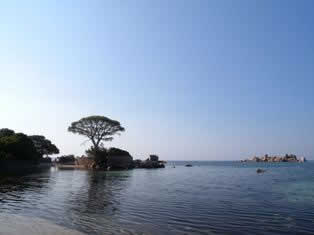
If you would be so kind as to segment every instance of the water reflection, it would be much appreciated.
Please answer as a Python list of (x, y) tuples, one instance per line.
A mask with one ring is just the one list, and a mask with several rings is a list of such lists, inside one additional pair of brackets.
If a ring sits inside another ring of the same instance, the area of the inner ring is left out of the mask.
[(65, 204), (68, 205), (66, 214), (71, 214), (73, 223), (82, 230), (91, 233), (103, 230), (103, 234), (106, 234), (106, 230), (110, 234), (117, 233), (117, 234), (121, 233), (119, 226), (115, 223), (115, 215), (118, 213), (120, 204), (120, 199), (123, 192), (128, 185), (128, 181), (131, 174), (128, 172), (99, 172), (87, 171), (85, 174), (84, 180), (79, 189), (74, 192), (71, 197), (68, 198)]
[[(67, 171), (49, 171), (22, 177), (10, 178), (0, 184), (0, 217), (6, 214), (14, 214), (31, 219), (35, 224), (39, 217), (57, 225), (88, 234), (207, 234), (212, 233), (227, 234), (231, 231), (236, 231), (240, 234), (261, 234), (265, 231), (273, 231), (273, 234), (296, 234), (296, 232), (313, 232), (313, 213), (314, 209), (312, 179), (314, 179), (314, 164), (302, 167), (298, 165), (286, 167), (284, 166), (269, 168), (264, 176), (257, 175), (253, 166), (240, 168), (237, 163), (232, 167), (228, 162), (226, 166), (220, 165), (189, 168), (183, 167), (169, 168), (157, 170), (138, 170), (117, 172), (83, 171), (79, 170)], [(0, 226), (2, 231), (4, 222)]]
[(92, 172), (87, 172), (85, 182), (80, 189), (76, 193), (73, 198), (70, 199), (72, 204), (76, 205), (81, 211), (89, 213), (103, 213), (104, 211), (111, 215), (118, 209), (119, 203), (119, 198), (121, 194), (121, 190), (125, 190), (128, 184), (127, 182), (129, 175), (122, 172), (113, 173), (109, 172), (94, 172), (90, 171)]
[(17, 214), (29, 217), (35, 219), (42, 218), (64, 227), (81, 231), (91, 234), (99, 234), (99, 231), (103, 231), (102, 234), (115, 234), (120, 234), (124, 232), (117, 223), (115, 216), (120, 211), (120, 199), (130, 184), (129, 182), (132, 172), (106, 172), (82, 171), (78, 170), (70, 171), (55, 170), (53, 167), (51, 170), (25, 176), (9, 177), (0, 180), (0, 207), (1, 213)]
[(2, 178), (0, 180), (0, 208), (5, 207), (5, 203), (10, 202), (8, 203), (17, 202), (22, 202), (29, 199), (27, 194), (25, 198), (24, 195), (30, 192), (40, 195), (44, 191), (49, 187), (51, 187), (50, 176), (51, 173), (49, 169), (44, 171), (40, 171), (35, 174), (29, 175), (19, 176), (13, 177), (13, 176)]
[(0, 227), (1, 229), (0, 234), (11, 235), (22, 234), (26, 235), (41, 234), (63, 234), (65, 235), (84, 234), (77, 231), (65, 228), (66, 227), (59, 226), (54, 223), (55, 220), (46, 220), (42, 219), (39, 210), (44, 207), (49, 208), (49, 204), (46, 204), (49, 192), (53, 189), (56, 182), (50, 176), (54, 173), (48, 169), (44, 171), (38, 171), (30, 175), (22, 175), (6, 177), (2, 177), (0, 180)]

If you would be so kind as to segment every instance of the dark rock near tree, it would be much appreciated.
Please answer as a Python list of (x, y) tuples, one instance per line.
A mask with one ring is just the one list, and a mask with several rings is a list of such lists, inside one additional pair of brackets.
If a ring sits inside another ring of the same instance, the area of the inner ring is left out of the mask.
[(150, 155), (150, 161), (159, 161), (159, 157), (156, 155)]
[(111, 148), (108, 150), (107, 157), (107, 168), (111, 170), (129, 169), (132, 168), (133, 160), (132, 156), (129, 153), (129, 152), (119, 149), (115, 148)]
[(86, 151), (87, 156), (83, 156), (76, 159), (76, 164), (88, 169), (105, 170), (124, 170), (133, 168), (133, 159), (131, 155), (126, 151), (121, 149), (115, 148), (105, 149), (107, 148), (100, 148), (96, 149), (95, 147), (91, 147), (90, 149)]
[(108, 161), (107, 166), (109, 170), (118, 170), (123, 169), (123, 170), (127, 169), (131, 169), (132, 168), (132, 164), (133, 158), (129, 155), (122, 155), (118, 156), (108, 156)]

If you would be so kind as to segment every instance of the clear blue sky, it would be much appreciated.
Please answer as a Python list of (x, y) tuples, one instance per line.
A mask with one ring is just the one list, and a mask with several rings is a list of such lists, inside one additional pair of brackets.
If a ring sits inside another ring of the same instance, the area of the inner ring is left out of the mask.
[(143, 158), (150, 153), (157, 153), (164, 159), (224, 160), (245, 158), (255, 154), (292, 152), (311, 158), (314, 154), (314, 76), (314, 54), (314, 1), (274, 1), (270, 0), (222, 1), (165, 1), (102, 1), (4, 1), (0, 9), (0, 79), (0, 126), (31, 134), (42, 134), (57, 144), (63, 154), (83, 154), (88, 145), (80, 146), (85, 139), (66, 132), (70, 123), (88, 115), (104, 115), (120, 121), (127, 131), (106, 145), (125, 148), (135, 157)]

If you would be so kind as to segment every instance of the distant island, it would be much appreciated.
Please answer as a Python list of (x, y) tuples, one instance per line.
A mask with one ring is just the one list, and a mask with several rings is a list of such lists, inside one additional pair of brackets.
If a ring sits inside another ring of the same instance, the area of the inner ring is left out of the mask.
[(241, 162), (271, 162), (275, 163), (280, 162), (305, 162), (306, 160), (306, 158), (304, 157), (297, 157), (296, 155), (292, 154), (286, 154), (283, 156), (274, 155), (274, 156), (266, 154), (265, 156), (259, 157), (255, 156), (250, 159), (241, 160)]

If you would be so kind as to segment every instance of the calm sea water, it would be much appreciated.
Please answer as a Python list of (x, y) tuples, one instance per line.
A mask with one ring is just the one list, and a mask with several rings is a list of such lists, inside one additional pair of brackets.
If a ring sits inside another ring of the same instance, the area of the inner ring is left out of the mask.
[[(299, 234), (314, 234), (314, 162), (303, 163), (247, 164), (232, 162), (193, 162), (193, 167), (189, 168), (185, 167), (183, 162), (175, 162), (176, 168), (172, 168), (171, 162), (166, 169), (147, 170), (141, 169), (117, 172), (95, 172), (75, 170), (58, 171), (54, 169), (38, 174), (29, 175), (21, 178), (12, 178), (4, 183), (0, 183), (0, 234), (5, 231), (11, 221), (15, 221), (14, 228), (18, 227), (20, 223), (24, 223), (24, 227), (41, 224), (50, 224), (88, 234)], [(256, 168), (264, 168), (268, 170), (263, 174), (256, 174)]]

